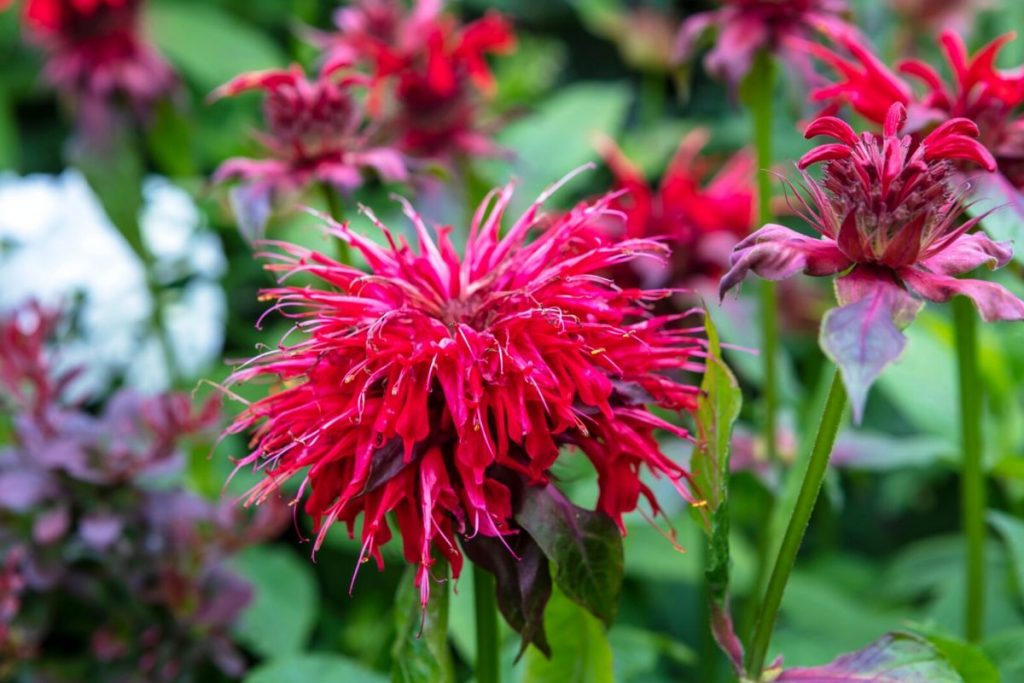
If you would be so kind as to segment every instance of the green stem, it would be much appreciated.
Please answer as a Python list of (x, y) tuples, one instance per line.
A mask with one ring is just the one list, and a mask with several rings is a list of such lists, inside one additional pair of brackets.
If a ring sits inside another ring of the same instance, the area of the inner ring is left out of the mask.
[(960, 420), (962, 455), (963, 459), (961, 484), (962, 496), (962, 522), (967, 541), (965, 632), (966, 638), (973, 643), (981, 639), (985, 608), (984, 599), (985, 569), (984, 562), (986, 493), (981, 430), (981, 381), (979, 376), (977, 342), (977, 319), (970, 300), (958, 296), (953, 302), (959, 377)]
[(491, 575), (474, 564), (473, 571), (476, 636), (476, 683), (500, 683), (499, 663), (499, 646), (495, 579)]
[[(748, 79), (748, 104), (752, 117), (757, 165), (757, 225), (761, 226), (773, 222), (771, 169), (773, 162), (773, 119), (775, 68), (771, 55), (765, 50), (758, 54)], [(762, 337), (762, 357), (764, 380), (762, 437), (769, 462), (777, 463), (776, 417), (778, 397), (777, 392), (778, 379), (776, 362), (779, 346), (778, 333), (776, 284), (764, 279), (760, 284), (760, 305)]]
[[(325, 201), (328, 215), (337, 223), (345, 223), (345, 218), (338, 193), (329, 183), (324, 182), (320, 185)], [(348, 243), (338, 239), (338, 261), (343, 264), (347, 265), (351, 265), (350, 251)]]
[(752, 679), (759, 680), (761, 675), (785, 589), (818, 497), (846, 405), (846, 395), (839, 372), (836, 369), (832, 382), (801, 488), (770, 577), (757, 621), (753, 638), (747, 654), (747, 672)]

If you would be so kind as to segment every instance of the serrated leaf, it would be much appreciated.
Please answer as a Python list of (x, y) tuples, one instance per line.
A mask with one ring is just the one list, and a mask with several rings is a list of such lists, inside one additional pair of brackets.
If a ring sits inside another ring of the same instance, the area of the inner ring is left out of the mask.
[(589, 511), (574, 505), (553, 485), (526, 488), (521, 506), (515, 517), (517, 522), (536, 542), (552, 565), (556, 584), (564, 594), (610, 627), (617, 611), (624, 570), (623, 544), (619, 530), (611, 519), (602, 513)]
[(555, 589), (545, 614), (545, 627), (550, 635), (553, 653), (550, 660), (533, 647), (526, 652), (522, 683), (613, 683), (613, 660), (612, 651), (601, 622), (560, 592)]
[(175, 2), (153, 2), (148, 6), (145, 18), (147, 29), (159, 49), (190, 79), (204, 92), (210, 92), (235, 76), (244, 72), (286, 66), (287, 58), (270, 38), (211, 3)]
[(247, 549), (233, 561), (233, 565), (240, 574), (252, 584), (255, 593), (252, 601), (233, 630), (240, 642), (267, 659), (291, 655), (302, 651), (307, 643), (317, 617), (318, 590), (308, 562), (285, 547), (258, 546)]
[[(425, 610), (421, 604), (419, 591), (414, 582), (416, 568), (410, 566), (402, 579), (396, 598), (396, 640), (393, 648), (392, 683), (451, 683), (455, 680), (454, 670), (448, 643), (448, 614), (449, 592), (445, 586), (433, 586)], [(431, 569), (432, 580), (439, 577), (448, 578), (448, 565), (438, 559)]]
[(936, 647), (923, 638), (908, 633), (894, 633), (884, 636), (862, 650), (841, 656), (829, 664), (818, 667), (787, 669), (775, 677), (767, 676), (766, 680), (784, 683), (965, 683), (959, 675)]
[(315, 681), (343, 681), (347, 683), (387, 683), (387, 677), (379, 673), (368, 669), (350, 659), (336, 655), (309, 654), (280, 659), (261, 666), (251, 671), (244, 679), (244, 683), (309, 683)]

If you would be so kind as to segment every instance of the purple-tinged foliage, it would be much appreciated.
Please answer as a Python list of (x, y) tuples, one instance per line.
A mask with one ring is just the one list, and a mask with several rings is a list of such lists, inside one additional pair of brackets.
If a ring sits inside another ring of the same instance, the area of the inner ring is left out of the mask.
[[(0, 381), (10, 413), (13, 442), (0, 451), (0, 651), (17, 659), (30, 659), (50, 643), (73, 644), (94, 681), (180, 681), (213, 664), (231, 676), (241, 673), (246, 662), (229, 637), (229, 629), (251, 597), (251, 587), (225, 567), (224, 560), (239, 548), (277, 533), (283, 520), (280, 507), (268, 506), (250, 520), (229, 501), (207, 501), (173, 484), (184, 463), (183, 440), (210, 434), (220, 420), (218, 406), (211, 402), (196, 409), (186, 395), (170, 394), (146, 397), (124, 389), (114, 394), (97, 414), (63, 400), (74, 373), (55, 375), (46, 347), (60, 317), (35, 305), (0, 319)], [(41, 659), (30, 666), (55, 681), (69, 680)], [(90, 614), (90, 619), (70, 618), (68, 614)]]

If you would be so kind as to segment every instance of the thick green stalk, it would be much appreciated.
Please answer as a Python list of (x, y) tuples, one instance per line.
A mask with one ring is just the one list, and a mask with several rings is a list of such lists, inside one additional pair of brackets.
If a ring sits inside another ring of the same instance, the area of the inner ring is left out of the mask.
[[(327, 208), (328, 215), (337, 223), (343, 223), (345, 219), (339, 196), (336, 190), (328, 183), (321, 183), (321, 187)], [(338, 240), (338, 261), (347, 265), (351, 265), (350, 252), (349, 245), (342, 240)]]
[[(770, 53), (763, 51), (758, 54), (746, 84), (747, 103), (752, 117), (757, 165), (757, 227), (773, 222), (771, 169), (773, 162), (773, 121), (775, 66)], [(764, 279), (760, 284), (760, 307), (762, 338), (763, 388), (763, 409), (762, 437), (769, 461), (773, 463), (777, 461), (776, 416), (778, 401), (777, 385), (778, 381), (776, 361), (779, 345), (778, 332), (776, 284)]]
[(846, 405), (846, 393), (838, 370), (836, 369), (820, 422), (811, 455), (795, 507), (791, 516), (762, 601), (753, 637), (747, 655), (747, 672), (752, 679), (759, 680), (762, 671), (785, 588), (789, 578), (818, 497)]
[(971, 302), (963, 297), (956, 297), (953, 302), (959, 377), (960, 420), (962, 457), (962, 523), (967, 542), (966, 573), (965, 635), (969, 641), (976, 642), (981, 639), (984, 616), (984, 588), (985, 580), (984, 549), (986, 533), (985, 520), (986, 497), (981, 428), (981, 382), (979, 374), (977, 344), (977, 318)]
[(495, 580), (491, 574), (474, 565), (473, 571), (476, 638), (476, 683), (499, 683), (500, 679), (499, 661), (500, 661)]

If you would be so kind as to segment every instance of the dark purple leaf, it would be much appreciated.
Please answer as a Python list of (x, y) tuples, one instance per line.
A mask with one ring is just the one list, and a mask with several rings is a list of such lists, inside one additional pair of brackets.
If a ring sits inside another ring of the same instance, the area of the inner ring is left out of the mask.
[(622, 540), (618, 528), (608, 516), (575, 506), (552, 484), (542, 487), (528, 487), (523, 494), (523, 498), (515, 519), (536, 542), (553, 566), (555, 582), (566, 596), (589, 611), (608, 626), (614, 621), (623, 579), (624, 564)]
[(522, 637), (521, 656), (527, 645), (532, 644), (549, 657), (551, 653), (544, 629), (544, 610), (551, 595), (552, 585), (547, 559), (535, 541), (526, 532), (505, 538), (505, 544), (499, 539), (478, 534), (471, 538), (462, 538), (462, 545), (468, 557), (477, 565), (492, 573), (496, 577), (498, 606), (510, 626)]

